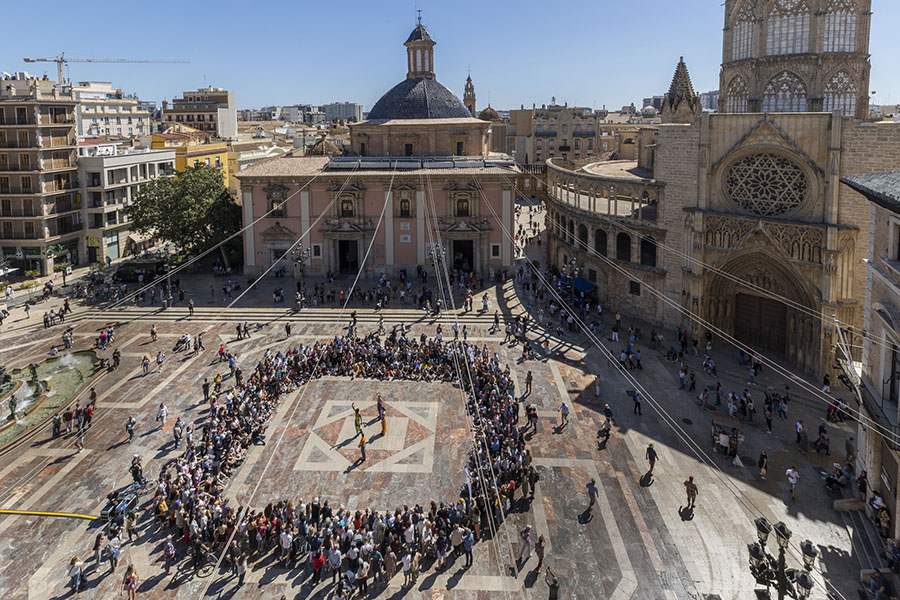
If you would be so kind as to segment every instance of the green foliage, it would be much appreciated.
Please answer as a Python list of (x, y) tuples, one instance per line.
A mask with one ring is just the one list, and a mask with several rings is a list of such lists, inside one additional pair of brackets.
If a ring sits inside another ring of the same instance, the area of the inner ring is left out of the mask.
[(54, 266), (54, 271), (57, 272), (64, 272), (67, 268), (72, 267), (72, 264), (67, 262), (63, 262), (59, 263), (55, 263)]
[(239, 230), (241, 225), (241, 211), (226, 187), (221, 170), (203, 166), (190, 167), (179, 173), (177, 178), (160, 178), (143, 187), (128, 207), (123, 210), (132, 222), (132, 229), (144, 235), (154, 235), (157, 239), (172, 243), (180, 253), (212, 247)]
[(25, 271), (24, 272), (24, 276), (30, 280), (34, 280), (40, 276), (40, 270), (27, 270)]
[(101, 262), (95, 262), (89, 265), (89, 272), (92, 274), (98, 274), (102, 273), (106, 269), (106, 265)]

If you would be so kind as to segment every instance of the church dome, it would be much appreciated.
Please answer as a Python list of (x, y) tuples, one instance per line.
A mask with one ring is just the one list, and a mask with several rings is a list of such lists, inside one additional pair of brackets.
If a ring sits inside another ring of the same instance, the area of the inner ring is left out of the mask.
[(324, 134), (320, 139), (313, 144), (306, 152), (307, 155), (316, 155), (320, 156), (333, 155), (341, 155), (342, 151), (340, 147), (333, 143), (327, 140)]
[(489, 121), (497, 121), (501, 120), (499, 113), (489, 105), (478, 114), (478, 118), (482, 120)]
[(643, 117), (657, 117), (658, 111), (651, 104), (642, 108), (641, 112)]
[(470, 118), (470, 114), (460, 99), (449, 90), (432, 78), (408, 78), (393, 87), (378, 100), (368, 114), (368, 120), (411, 119)]

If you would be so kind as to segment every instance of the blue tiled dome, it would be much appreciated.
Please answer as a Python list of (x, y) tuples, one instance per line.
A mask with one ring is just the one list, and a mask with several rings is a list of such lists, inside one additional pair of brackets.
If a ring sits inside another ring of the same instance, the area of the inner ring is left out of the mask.
[(411, 119), (467, 118), (471, 116), (461, 100), (445, 87), (433, 79), (425, 78), (405, 79), (385, 93), (375, 104), (368, 114), (368, 120)]

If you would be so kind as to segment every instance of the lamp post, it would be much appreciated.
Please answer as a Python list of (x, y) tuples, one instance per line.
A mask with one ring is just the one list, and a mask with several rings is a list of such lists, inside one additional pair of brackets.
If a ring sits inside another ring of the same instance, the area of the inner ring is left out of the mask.
[(300, 280), (297, 284), (298, 300), (298, 309), (302, 308), (303, 296), (305, 293), (305, 265), (311, 256), (311, 248), (304, 248), (302, 242), (292, 252), (292, 257), (294, 262), (299, 268), (300, 276)]
[[(782, 522), (778, 522), (774, 527), (763, 517), (755, 519), (758, 541), (748, 545), (750, 570), (757, 583), (766, 586), (767, 593), (770, 586), (774, 586), (778, 593), (778, 599), (783, 600), (787, 597), (797, 600), (806, 600), (809, 596), (814, 585), (810, 573), (819, 552), (810, 540), (801, 541), (801, 549), (803, 556), (804, 570), (786, 568), (785, 554), (790, 542), (792, 531)], [(774, 529), (778, 550), (778, 558), (766, 551), (766, 542)]]
[(168, 242), (164, 247), (166, 258), (166, 286), (167, 290), (166, 303), (166, 308), (171, 307), (172, 305), (171, 280), (171, 254), (170, 245)]

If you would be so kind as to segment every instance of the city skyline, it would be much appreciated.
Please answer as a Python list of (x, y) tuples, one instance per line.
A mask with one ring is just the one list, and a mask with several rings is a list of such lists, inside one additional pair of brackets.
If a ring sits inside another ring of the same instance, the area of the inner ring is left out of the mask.
[[(498, 109), (557, 103), (613, 110), (666, 91), (679, 56), (683, 55), (697, 92), (718, 89), (723, 6), (703, 0), (685, 0), (676, 6), (659, 1), (644, 2), (642, 12), (618, 5), (603, 6), (590, 2), (574, 2), (567, 11), (538, 11), (536, 2), (494, 4), (496, 19), (471, 18), (473, 13), (481, 15), (482, 6), (473, 2), (447, 4), (421, 1), (373, 5), (359, 1), (318, 7), (312, 17), (296, 6), (279, 6), (277, 15), (261, 18), (252, 26), (233, 29), (234, 23), (247, 24), (236, 2), (224, 2), (220, 11), (208, 14), (195, 7), (178, 5), (178, 18), (150, 27), (151, 34), (129, 39), (129, 44), (102, 49), (89, 34), (65, 42), (53, 41), (54, 35), (29, 36), (25, 29), (10, 31), (0, 42), (0, 51), (6, 58), (0, 71), (24, 71), (56, 79), (54, 63), (24, 63), (23, 57), (52, 57), (64, 51), (68, 58), (183, 59), (191, 64), (153, 64), (131, 65), (73, 63), (66, 68), (66, 77), (74, 81), (109, 81), (124, 91), (158, 103), (205, 85), (235, 90), (238, 109), (301, 103), (321, 104), (337, 101), (360, 102), (367, 111), (387, 88), (405, 77), (403, 40), (415, 23), (415, 7), (422, 9), (423, 21), (436, 41), (435, 68), (438, 79), (459, 97), (470, 68), (480, 109), (490, 104)], [(889, 30), (900, 18), (900, 5), (874, 0), (871, 39), (873, 104), (900, 104), (900, 84), (893, 75), (891, 58), (900, 50), (900, 42)], [(228, 50), (217, 50), (195, 28), (201, 16), (209, 32), (235, 33)], [(94, 12), (74, 14), (65, 23), (66, 30), (91, 31)], [(127, 23), (140, 17), (139, 7), (101, 2), (96, 9), (115, 8)], [(160, 14), (166, 15), (177, 5), (163, 2)], [(8, 8), (12, 20), (22, 8), (14, 4)], [(591, 33), (585, 23), (594, 23)]]

